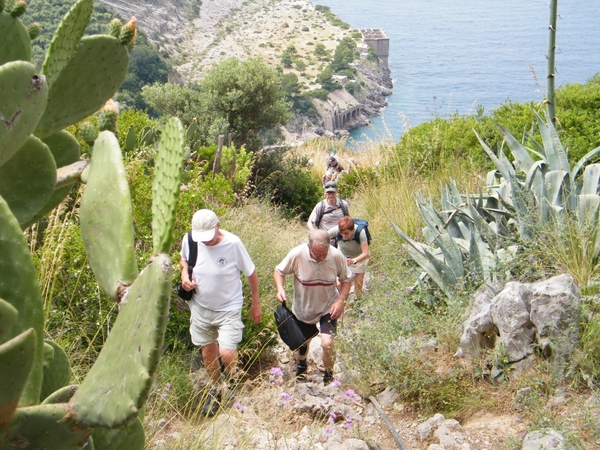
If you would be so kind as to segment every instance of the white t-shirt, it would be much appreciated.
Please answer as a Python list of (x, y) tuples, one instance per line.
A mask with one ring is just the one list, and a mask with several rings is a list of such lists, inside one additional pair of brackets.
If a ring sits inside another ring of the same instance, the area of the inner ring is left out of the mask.
[(339, 296), (336, 283), (337, 277), (341, 283), (350, 282), (351, 272), (347, 265), (344, 255), (336, 248), (330, 247), (327, 256), (322, 262), (318, 262), (310, 257), (308, 244), (301, 244), (290, 251), (276, 269), (282, 276), (294, 274), (294, 297), (292, 305), (293, 312), (300, 321), (311, 324), (317, 323), (322, 316), (329, 312), (330, 308)]
[[(188, 303), (193, 314), (195, 304), (214, 311), (230, 311), (242, 308), (244, 299), (240, 271), (249, 277), (255, 270), (255, 266), (242, 242), (236, 235), (221, 229), (224, 238), (216, 246), (207, 246), (200, 242), (198, 244), (198, 255), (196, 264), (193, 270), (193, 277), (196, 282), (197, 287), (191, 301)], [(187, 233), (183, 238), (180, 256), (187, 261), (189, 252)]]

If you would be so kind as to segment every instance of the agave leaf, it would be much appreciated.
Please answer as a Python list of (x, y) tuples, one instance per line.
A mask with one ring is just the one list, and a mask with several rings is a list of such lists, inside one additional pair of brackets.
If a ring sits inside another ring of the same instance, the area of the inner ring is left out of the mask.
[(529, 148), (529, 150), (533, 156), (536, 156), (539, 160), (543, 160), (546, 161), (546, 158), (544, 153), (544, 149), (543, 145), (538, 142), (534, 137), (532, 131), (531, 135), (530, 133), (526, 133), (526, 135), (529, 140), (533, 145), (536, 148)]
[(539, 192), (539, 186), (543, 183), (543, 179), (548, 168), (548, 164), (543, 160), (539, 160), (532, 165), (527, 173), (527, 176), (524, 184), (525, 188), (533, 190), (535, 192)]
[[(465, 237), (466, 240), (470, 241), (472, 238), (472, 227), (467, 226), (466, 224), (461, 222), (459, 225), (459, 226), (461, 229), (462, 233)], [(468, 247), (467, 250), (470, 254), (470, 251)]]
[(589, 152), (580, 159), (573, 169), (572, 174), (573, 179), (576, 179), (578, 177), (579, 173), (584, 166), (591, 160), (597, 156), (600, 152), (600, 147), (597, 147)]
[(536, 117), (538, 122), (538, 126), (542, 137), (547, 162), (553, 170), (563, 170), (569, 174), (571, 174), (571, 169), (567, 155), (559, 139), (553, 124), (552, 124), (547, 117), (547, 122), (544, 122), (538, 114), (534, 111)]
[(502, 175), (505, 180), (515, 177), (514, 168), (508, 161), (502, 160), (497, 156), (481, 138), (477, 132), (473, 130), (480, 144), (484, 150), (488, 155)]
[(456, 211), (455, 204), (463, 203), (460, 194), (456, 197), (457, 190), (452, 189), (447, 184), (442, 187), (442, 207), (443, 209), (442, 214), (447, 217), (442, 226), (453, 237), (460, 238), (464, 238), (459, 227), (457, 226), (458, 222), (456, 215)]
[(583, 228), (585, 227), (592, 226), (598, 227), (597, 223), (600, 204), (600, 196), (594, 194), (578, 195), (577, 198), (578, 200), (577, 215), (579, 226)]
[(456, 279), (453, 283), (447, 273), (451, 271), (444, 271), (445, 268), (441, 262), (434, 257), (431, 253), (426, 250), (421, 250), (425, 247), (413, 240), (392, 222), (392, 227), (401, 238), (408, 244), (405, 248), (411, 256), (431, 278), (437, 286), (449, 296), (452, 296), (452, 286), (456, 283)]
[(514, 165), (517, 170), (521, 170), (525, 173), (529, 172), (530, 168), (534, 164), (534, 160), (531, 157), (527, 149), (507, 130), (503, 127), (497, 124), (497, 126), (504, 137), (513, 155), (514, 159)]
[(424, 221), (429, 230), (433, 233), (433, 235), (439, 234), (444, 227), (444, 222), (440, 218), (438, 214), (435, 210), (432, 205), (424, 201), (424, 197), (420, 197), (422, 198), (417, 202), (417, 206)]
[(580, 190), (580, 194), (598, 194), (598, 186), (600, 182), (600, 164), (592, 164), (585, 167), (583, 175), (583, 180), (582, 185)]
[(449, 286), (453, 286), (457, 283), (457, 279), (449, 266), (445, 262), (441, 261), (437, 258), (430, 252), (426, 249), (422, 249), (424, 254), (440, 275), (443, 280), (445, 285)]
[(498, 170), (492, 170), (487, 173), (486, 178), (486, 186), (491, 187), (497, 185), (499, 185), (502, 179), (500, 175)]
[(547, 173), (544, 180), (546, 194), (544, 198), (547, 200), (550, 205), (559, 206), (564, 206), (566, 201), (566, 187), (565, 185), (568, 181), (568, 174), (561, 170), (552, 170)]
[(461, 277), (464, 275), (462, 262), (463, 258), (463, 254), (454, 240), (446, 231), (437, 236), (436, 242), (444, 257), (444, 261), (446, 265), (452, 272), (455, 277)]
[(469, 202), (466, 208), (462, 208), (461, 211), (471, 219), (472, 223), (480, 236), (483, 240), (487, 242), (490, 247), (494, 250), (496, 246), (496, 238), (495, 234), (483, 217), (479, 213), (473, 205), (472, 202)]
[(475, 273), (479, 275), (479, 277), (483, 279), (487, 279), (484, 272), (484, 267), (478, 245), (478, 238), (476, 230), (472, 229), (469, 248), (469, 260), (470, 270)]

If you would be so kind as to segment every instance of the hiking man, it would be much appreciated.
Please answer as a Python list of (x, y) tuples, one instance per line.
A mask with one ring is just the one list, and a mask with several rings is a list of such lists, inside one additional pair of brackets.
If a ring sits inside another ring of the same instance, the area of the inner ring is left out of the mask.
[[(363, 228), (359, 231), (352, 217), (344, 216), (339, 220), (338, 225), (328, 231), (331, 238), (342, 236), (337, 241), (337, 248), (345, 255), (348, 266), (353, 274), (354, 284), (354, 291), (356, 299), (360, 299), (362, 295), (365, 274), (367, 270), (370, 255), (369, 246), (366, 230)], [(356, 233), (358, 233), (358, 243), (356, 237)]]
[[(323, 351), (322, 361), (324, 366), (323, 382), (327, 386), (333, 379), (333, 372), (335, 360), (335, 353), (333, 345), (333, 336), (336, 332), (337, 322), (344, 310), (344, 305), (351, 286), (351, 274), (344, 256), (339, 250), (331, 246), (329, 235), (325, 230), (314, 230), (309, 233), (308, 244), (302, 244), (292, 249), (275, 269), (274, 276), (277, 300), (282, 303), (288, 299), (284, 287), (286, 276), (292, 274), (294, 281), (294, 295), (292, 305), (292, 311), (296, 317), (307, 342), (298, 349), (296, 377), (301, 378), (306, 377), (307, 367), (306, 359), (310, 340), (320, 332)], [(338, 291), (336, 280), (341, 283)]]
[(221, 361), (224, 367), (224, 376), (227, 381), (237, 365), (237, 345), (241, 342), (243, 333), (242, 310), (244, 299), (240, 271), (247, 276), (252, 298), (250, 309), (250, 316), (254, 323), (260, 323), (262, 315), (259, 293), (259, 281), (255, 266), (239, 237), (220, 228), (220, 222), (213, 210), (201, 209), (194, 214), (192, 221), (192, 238), (198, 247), (198, 255), (191, 280), (188, 274), (189, 243), (186, 235), (182, 242), (180, 263), (182, 267), (181, 273), (182, 287), (187, 290), (195, 290), (189, 305), (191, 313), (190, 324), (191, 343), (201, 348), (203, 362), (212, 383), (212, 387), (207, 397), (202, 414), (211, 417), (218, 411), (220, 398), (218, 387), (221, 377)]
[(336, 182), (339, 176), (344, 173), (344, 169), (336, 156), (331, 156), (328, 161), (327, 168), (322, 180), (323, 187), (328, 182)]
[(326, 231), (336, 226), (342, 217), (350, 215), (348, 203), (344, 200), (338, 198), (337, 193), (338, 193), (337, 184), (333, 182), (327, 182), (324, 189), (326, 198), (317, 204), (312, 211), (307, 222), (307, 226), (309, 230), (321, 229)]

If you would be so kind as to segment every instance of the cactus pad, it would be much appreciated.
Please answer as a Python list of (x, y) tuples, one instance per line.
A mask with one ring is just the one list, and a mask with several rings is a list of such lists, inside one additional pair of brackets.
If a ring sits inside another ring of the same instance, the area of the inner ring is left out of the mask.
[(29, 253), (29, 248), (16, 219), (10, 210), (7, 203), (0, 196), (0, 275), (0, 298), (9, 303), (19, 312), (18, 316), (14, 324), (4, 339), (10, 339), (31, 328), (35, 329), (37, 333), (35, 359), (20, 404), (25, 405), (30, 405), (38, 403), (42, 380), (42, 358), (44, 319), (42, 298), (37, 279), (34, 265)]
[(78, 386), (76, 385), (68, 385), (70, 386), (65, 386), (54, 392), (45, 398), (41, 404), (64, 403), (68, 403), (76, 391)]
[(127, 49), (119, 43), (118, 39), (105, 35), (95, 35), (82, 38), (75, 54), (69, 61), (58, 77), (50, 86), (47, 107), (35, 133), (39, 137), (45, 137), (51, 135), (67, 126), (81, 121), (102, 107), (113, 95), (125, 79), (129, 63), (129, 57)]
[(11, 421), (17, 407), (20, 397), (33, 364), (36, 350), (36, 332), (31, 328), (0, 346), (0, 365), (3, 369), (0, 373), (0, 386), (2, 386), (2, 390), (0, 390), (0, 430)]
[(136, 149), (137, 143), (137, 137), (136, 133), (135, 126), (132, 124), (129, 129), (127, 135), (126, 134), (125, 145), (126, 151), (131, 152)]
[(5, 336), (15, 323), (18, 316), (18, 312), (16, 308), (12, 305), (4, 300), (0, 299), (0, 343), (4, 341), (2, 341), (3, 336)]
[(69, 360), (65, 352), (55, 341), (45, 340), (45, 346), (50, 346), (53, 350), (52, 358), (44, 364), (43, 373), (43, 380), (40, 398), (45, 399), (50, 395), (68, 385), (71, 377), (71, 370)]
[[(71, 164), (79, 160), (80, 156), (80, 149), (78, 141), (66, 130), (62, 131), (42, 140), (48, 147), (54, 158), (57, 169)], [(70, 191), (75, 181), (71, 184), (54, 189), (53, 193), (41, 209), (27, 222), (21, 225), (24, 229), (45, 216), (63, 201)]]
[(78, 0), (71, 8), (58, 27), (49, 46), (42, 70), (50, 85), (56, 80), (69, 61), (74, 55), (80, 41), (93, 11), (93, 0)]
[(94, 146), (90, 165), (87, 185), (82, 197), (80, 211), (80, 219), (83, 243), (92, 269), (98, 280), (100, 286), (112, 299), (117, 299), (117, 291), (120, 286), (130, 284), (137, 275), (134, 247), (133, 215), (129, 188), (117, 138), (110, 132), (104, 131), (99, 134)]
[(136, 418), (123, 428), (110, 430), (102, 428), (96, 428), (92, 434), (94, 442), (94, 450), (119, 450), (123, 449), (132, 450), (144, 450), (145, 446), (145, 434), (143, 424), (139, 418)]
[(4, 164), (18, 151), (33, 132), (44, 111), (48, 93), (48, 87), (43, 77), (36, 74), (36, 69), (31, 63), (23, 61), (13, 61), (0, 66), (0, 165)]
[(173, 268), (168, 254), (158, 254), (153, 260), (140, 274), (123, 298), (123, 306), (98, 358), (71, 401), (72, 407), (71, 417), (77, 422), (85, 426), (116, 428), (136, 416), (146, 400), (152, 384), (152, 378), (158, 364), (165, 330), (167, 325)]
[(17, 153), (8, 161), (0, 167), (0, 194), (7, 202), (13, 214), (17, 219), (23, 230), (45, 205), (52, 195), (56, 181), (56, 168), (53, 156), (46, 145), (34, 136), (30, 137)]
[(87, 121), (80, 124), (79, 129), (79, 134), (84, 141), (88, 146), (93, 147), (94, 143), (98, 136), (98, 130), (96, 126), (90, 122)]
[(0, 65), (12, 61), (31, 61), (31, 41), (27, 30), (20, 20), (16, 19), (6, 12), (0, 12), (0, 36), (3, 36), (0, 40)]
[(182, 124), (178, 118), (171, 118), (167, 123), (159, 141), (156, 160), (156, 167), (153, 184), (152, 221), (154, 253), (167, 253), (170, 249), (176, 208), (179, 196), (179, 190), (182, 178), (182, 172), (184, 145), (184, 134)]
[(53, 450), (79, 450), (85, 448), (94, 449), (90, 444), (90, 435), (92, 430), (79, 427), (65, 418), (68, 404), (47, 404), (24, 408), (19, 408), (16, 413), (8, 429), (0, 431), (0, 450), (9, 450), (19, 448)]

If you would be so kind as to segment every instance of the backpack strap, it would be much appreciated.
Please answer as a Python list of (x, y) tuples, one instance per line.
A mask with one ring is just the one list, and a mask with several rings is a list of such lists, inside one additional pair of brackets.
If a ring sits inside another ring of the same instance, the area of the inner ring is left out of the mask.
[(319, 203), (319, 207), (316, 212), (316, 216), (315, 221), (314, 223), (316, 228), (318, 229), (320, 225), (320, 223), (324, 214), (325, 206), (324, 204), (325, 200), (323, 200)]
[(193, 270), (195, 264), (196, 266), (198, 249), (197, 244), (192, 238), (192, 233), (191, 231), (187, 233), (189, 251), (188, 260), (188, 272), (191, 278)]
[(360, 239), (360, 234), (364, 228), (364, 226), (362, 225), (357, 225), (356, 228), (353, 239), (359, 244), (361, 244)]
[(340, 207), (342, 210), (344, 216), (350, 216), (347, 204), (344, 200), (339, 199), (340, 203)]
[[(320, 203), (320, 207), (317, 211), (317, 216), (315, 222), (316, 229), (318, 228), (322, 218), (325, 213), (326, 215), (325, 208), (325, 204), (326, 200), (322, 200)], [(349, 214), (348, 208), (346, 202), (338, 198), (336, 204), (341, 209), (344, 216), (348, 216)], [(327, 212), (329, 213), (332, 212), (338, 208), (335, 208)]]

